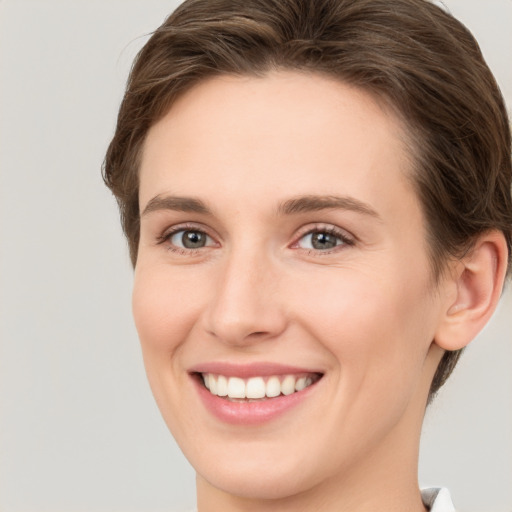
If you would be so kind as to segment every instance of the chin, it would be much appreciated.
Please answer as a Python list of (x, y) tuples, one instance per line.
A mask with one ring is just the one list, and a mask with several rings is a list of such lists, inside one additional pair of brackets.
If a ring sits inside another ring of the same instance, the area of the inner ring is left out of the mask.
[(209, 485), (224, 493), (246, 499), (263, 500), (276, 500), (288, 498), (299, 494), (315, 486), (316, 482), (312, 482), (311, 475), (304, 473), (302, 465), (296, 465), (288, 470), (281, 467), (276, 467), (274, 462), (258, 464), (256, 468), (253, 464), (231, 467), (227, 464), (218, 465), (202, 472), (198, 471), (198, 478), (203, 480)]
[[(273, 500), (283, 499), (302, 494), (316, 487), (343, 468), (333, 468), (325, 451), (330, 452), (326, 447), (315, 446), (310, 441), (308, 450), (302, 451), (298, 448), (305, 445), (303, 438), (296, 443), (287, 443), (282, 437), (279, 443), (256, 441), (252, 443), (245, 440), (231, 442), (203, 443), (204, 439), (197, 439), (197, 443), (191, 444), (188, 438), (181, 445), (185, 455), (196, 471), (198, 478), (198, 490), (200, 480), (206, 486), (215, 488), (220, 492), (246, 499)], [(324, 452), (324, 456), (318, 456), (319, 452)], [(289, 440), (294, 436), (290, 433)], [(179, 445), (181, 439), (177, 439)]]

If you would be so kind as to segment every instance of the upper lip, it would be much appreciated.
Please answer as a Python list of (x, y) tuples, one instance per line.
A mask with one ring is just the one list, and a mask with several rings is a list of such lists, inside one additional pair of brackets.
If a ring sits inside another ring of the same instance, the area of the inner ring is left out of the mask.
[(292, 374), (322, 374), (324, 372), (314, 369), (269, 362), (256, 362), (245, 364), (238, 364), (226, 362), (209, 362), (196, 365), (189, 369), (189, 373), (200, 373), (204, 374), (208, 373), (230, 377), (249, 378), (259, 376), (287, 375)]

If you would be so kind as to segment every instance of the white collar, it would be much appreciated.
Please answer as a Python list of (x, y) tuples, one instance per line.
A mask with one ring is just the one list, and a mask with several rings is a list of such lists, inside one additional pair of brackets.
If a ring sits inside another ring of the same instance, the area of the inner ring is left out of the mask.
[(429, 508), (429, 512), (455, 512), (455, 509), (453, 505), (449, 491), (445, 488), (430, 488), (421, 490), (421, 493), (424, 505)]

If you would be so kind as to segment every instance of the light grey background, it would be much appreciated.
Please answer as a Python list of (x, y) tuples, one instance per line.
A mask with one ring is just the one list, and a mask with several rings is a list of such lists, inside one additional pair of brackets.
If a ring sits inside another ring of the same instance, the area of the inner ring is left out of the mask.
[[(158, 26), (178, 2), (158, 0), (0, 0), (0, 364), (0, 512), (97, 512), (104, 511), (143, 512), (183, 510), (194, 504), (194, 475), (168, 433), (153, 402), (146, 381), (130, 311), (131, 271), (114, 201), (101, 182), (100, 167), (114, 124), (129, 65), (150, 31)], [(454, 376), (428, 413), (425, 425), (420, 474), (421, 485), (448, 485), (461, 512), (512, 512), (512, 294), (509, 290), (491, 324), (468, 350)], [(448, 7), (474, 31), (510, 105), (512, 105), (512, 0), (446, 0)]]

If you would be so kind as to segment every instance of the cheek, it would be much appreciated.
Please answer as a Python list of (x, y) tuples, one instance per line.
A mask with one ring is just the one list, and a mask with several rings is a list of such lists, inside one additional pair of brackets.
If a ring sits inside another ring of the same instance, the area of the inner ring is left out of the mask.
[[(318, 339), (334, 356), (333, 360), (339, 367), (342, 386), (350, 386), (352, 392), (364, 385), (388, 388), (403, 389), (405, 379), (408, 383), (418, 377), (425, 356), (432, 339), (432, 320), (425, 294), (425, 284), (396, 272), (388, 272), (383, 280), (377, 271), (358, 272), (341, 270), (333, 274), (337, 278), (316, 276), (313, 287), (299, 286), (293, 295), (300, 298), (297, 304), (303, 323), (314, 338)], [(303, 293), (308, 288), (309, 293)]]
[(170, 272), (169, 269), (154, 267), (146, 268), (140, 267), (136, 269), (132, 299), (133, 315), (143, 350), (162, 354), (174, 352), (179, 345), (184, 341), (196, 321), (203, 298), (201, 288), (187, 277), (187, 273)]
[(192, 431), (193, 426), (183, 411), (187, 411), (187, 405), (181, 392), (187, 384), (187, 374), (184, 370), (182, 354), (191, 330), (196, 323), (198, 316), (198, 304), (204, 301), (204, 290), (191, 284), (185, 272), (176, 273), (164, 265), (142, 265), (136, 268), (132, 299), (133, 314), (141, 345), (146, 374), (156, 402), (169, 429), (178, 437), (183, 436), (183, 432)]

